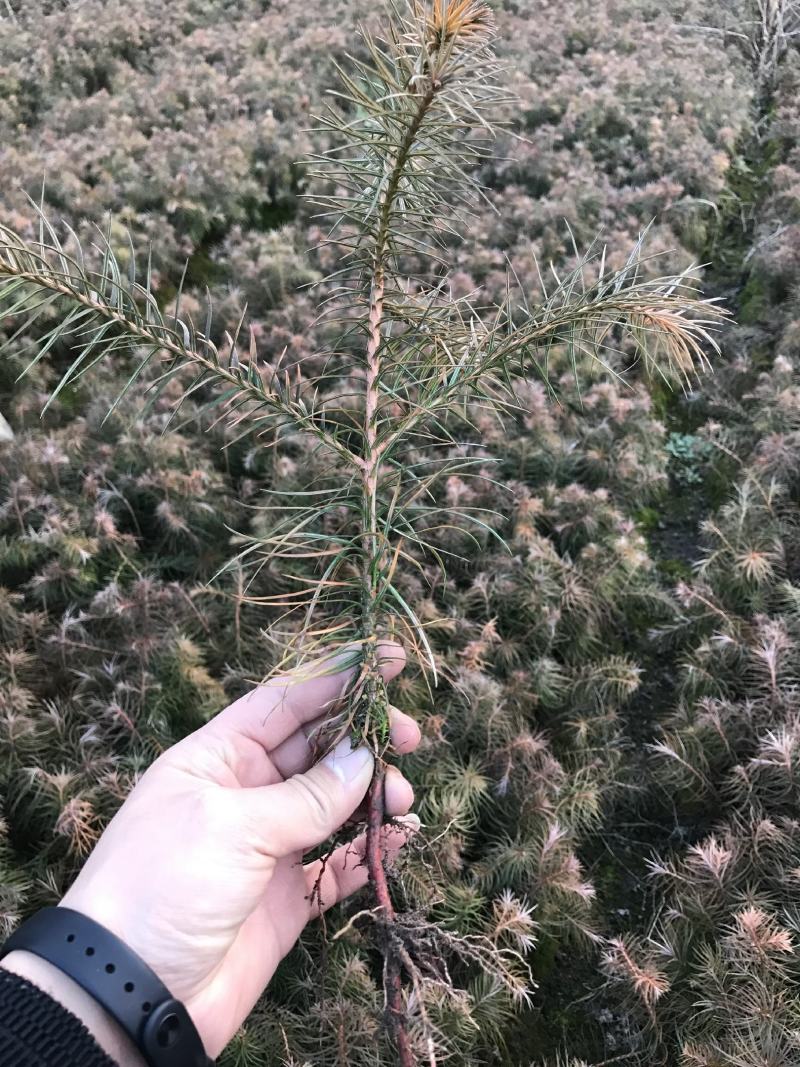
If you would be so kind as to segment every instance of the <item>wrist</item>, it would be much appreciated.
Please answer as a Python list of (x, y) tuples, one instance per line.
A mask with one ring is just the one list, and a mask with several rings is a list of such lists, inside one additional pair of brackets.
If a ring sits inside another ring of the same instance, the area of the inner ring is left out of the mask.
[(0, 966), (28, 980), (81, 1020), (103, 1050), (121, 1067), (146, 1067), (145, 1062), (137, 1049), (125, 1032), (107, 1012), (79, 985), (56, 967), (33, 953), (21, 950), (12, 951), (0, 962)]

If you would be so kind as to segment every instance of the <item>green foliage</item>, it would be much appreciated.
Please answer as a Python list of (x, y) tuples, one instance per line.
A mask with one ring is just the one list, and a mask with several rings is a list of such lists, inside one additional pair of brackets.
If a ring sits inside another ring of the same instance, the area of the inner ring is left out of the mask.
[(672, 462), (672, 473), (678, 485), (682, 487), (697, 485), (703, 481), (703, 467), (712, 452), (712, 446), (710, 442), (693, 434), (671, 433), (664, 447)]
[[(463, 376), (462, 407), (436, 428), (441, 447), (418, 435), (394, 442), (396, 459), (435, 499), (394, 535), (402, 547), (389, 582), (413, 611), (442, 683), (431, 692), (417, 671), (400, 681), (391, 699), (420, 718), (425, 740), (404, 768), (416, 786), (425, 840), (392, 879), (396, 901), (443, 933), (456, 996), (429, 981), (423, 1002), (443, 1061), (470, 1064), (660, 1063), (733, 1067), (796, 1061), (796, 679), (800, 441), (797, 49), (762, 12), (788, 15), (792, 5), (570, 2), (559, 6), (497, 4), (502, 69), (499, 141), (483, 156), (478, 129), (453, 139), (476, 162), (496, 212), (452, 175), (469, 204), (468, 241), (457, 241), (458, 220), (432, 203), (423, 228), (394, 208), (381, 418), (387, 427), (413, 409), (431, 369), (411, 342), (429, 324), (444, 340), (543, 323), (538, 355), (502, 384), (506, 403), (499, 417)], [(84, 271), (66, 271), (87, 313), (71, 338), (59, 330), (65, 303), (52, 303), (7, 347), (0, 369), (0, 406), (17, 436), (0, 444), (0, 736), (2, 915), (4, 927), (60, 893), (139, 772), (154, 756), (279, 661), (281, 643), (303, 632), (276, 607), (317, 564), (274, 557), (288, 505), (304, 508), (307, 488), (336, 490), (304, 532), (327, 543), (358, 528), (341, 476), (364, 442), (364, 304), (333, 311), (344, 284), (362, 294), (357, 271), (327, 281), (349, 250), (368, 261), (377, 235), (367, 199), (348, 201), (355, 216), (335, 236), (301, 196), (312, 179), (293, 162), (312, 151), (358, 168), (312, 181), (325, 197), (345, 196), (347, 174), (380, 191), (387, 149), (408, 126), (408, 94), (384, 114), (370, 52), (353, 30), (365, 18), (375, 46), (400, 65), (408, 55), (379, 36), (380, 14), (352, 1), (322, 8), (190, 0), (136, 0), (112, 14), (104, 2), (10, 4), (0, 35), (1, 220), (43, 278), (61, 272), (54, 239), (44, 261), (23, 189), (40, 199), (68, 256), (84, 248)], [(394, 1062), (381, 1022), (381, 965), (356, 914), (362, 899), (329, 919), (327, 949), (311, 929), (221, 1060), (225, 1064), (370, 1065)], [(571, 345), (563, 323), (624, 274), (629, 250), (654, 215), (636, 298), (663, 295), (657, 274), (679, 274), (693, 258), (712, 259), (705, 283), (743, 281), (721, 362), (693, 405), (665, 392), (653, 404), (633, 351), (618, 332), (602, 352), (605, 368)], [(455, 942), (464, 938), (531, 955), (539, 987), (523, 1012), (486, 954), (468, 960)], [(348, 52), (363, 66), (326, 130), (306, 133)], [(607, 262), (581, 260), (562, 221), (567, 218), (580, 248), (602, 228)], [(385, 519), (403, 482), (396, 468), (383, 474), (377, 507)], [(220, 377), (248, 420), (229, 427), (217, 387)], [(414, 1041), (426, 1040), (416, 997), (408, 1007)], [(99, 343), (72, 371), (74, 341)], [(341, 562), (340, 579), (357, 583), (356, 553)], [(353, 134), (346, 152), (335, 154), (338, 123)], [(391, 594), (382, 601), (383, 621), (402, 613)], [(68, 380), (40, 422), (40, 410), (66, 373)], [(342, 607), (331, 600), (323, 608), (323, 629)], [(353, 221), (371, 236), (354, 249)], [(126, 334), (119, 312), (146, 334)], [(439, 242), (432, 260), (419, 240)]]

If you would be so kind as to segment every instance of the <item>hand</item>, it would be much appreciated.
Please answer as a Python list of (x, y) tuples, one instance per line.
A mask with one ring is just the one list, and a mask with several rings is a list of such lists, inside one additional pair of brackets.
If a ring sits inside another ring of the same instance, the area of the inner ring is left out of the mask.
[[(326, 717), (344, 689), (353, 670), (333, 672), (327, 663), (318, 663), (296, 675), (272, 680), (232, 704), (199, 730), (170, 749), (149, 768), (111, 822), (62, 903), (95, 919), (115, 933), (146, 961), (193, 1017), (209, 1055), (215, 1057), (234, 1035), (307, 922), (320, 913), (320, 899), (311, 899), (318, 878), (322, 909), (333, 905), (366, 884), (363, 837), (334, 851), (323, 870), (319, 861), (302, 865), (303, 853), (322, 843), (352, 816), (364, 797), (372, 776), (373, 757), (366, 747), (351, 750), (348, 738), (313, 767), (308, 734)], [(395, 768), (387, 769), (385, 802), (388, 815), (403, 816), (414, 802), (412, 788)], [(410, 717), (393, 709), (391, 735), (395, 752), (410, 752), (419, 743), (419, 729)], [(412, 816), (385, 830), (386, 851), (393, 854), (420, 823)], [(398, 645), (384, 644), (378, 652), (387, 681), (401, 671), (406, 656)]]

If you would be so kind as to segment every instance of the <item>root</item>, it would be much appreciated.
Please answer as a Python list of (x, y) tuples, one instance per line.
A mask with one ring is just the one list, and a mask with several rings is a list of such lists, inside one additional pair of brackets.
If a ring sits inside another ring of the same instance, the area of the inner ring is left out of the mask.
[(366, 858), (370, 879), (380, 911), (384, 933), (383, 943), (384, 963), (384, 985), (387, 1020), (394, 1039), (401, 1067), (416, 1067), (417, 1061), (411, 1046), (402, 994), (402, 966), (392, 933), (392, 928), (397, 918), (391, 899), (386, 873), (381, 842), (381, 835), (385, 816), (384, 793), (385, 765), (379, 759), (368, 794)]

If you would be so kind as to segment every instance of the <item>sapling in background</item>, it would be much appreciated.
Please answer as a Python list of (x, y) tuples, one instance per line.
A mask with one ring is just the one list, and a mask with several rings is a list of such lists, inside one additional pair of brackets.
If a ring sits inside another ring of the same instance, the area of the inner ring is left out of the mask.
[[(447, 266), (454, 242), (469, 236), (469, 207), (481, 193), (472, 173), (490, 155), (492, 120), (504, 107), (503, 77), (493, 58), (493, 12), (477, 0), (435, 0), (394, 10), (381, 37), (364, 36), (360, 59), (351, 60), (321, 128), (333, 143), (312, 168), (333, 265), (323, 285), (316, 336), (323, 340), (307, 363), (265, 359), (243, 315), (238, 329), (216, 344), (212, 306), (192, 317), (182, 311), (182, 283), (170, 308), (159, 306), (147, 257), (119, 253), (107, 237), (84, 249), (75, 233), (41, 213), (39, 240), (26, 240), (4, 227), (0, 239), (0, 314), (18, 317), (23, 336), (39, 320), (46, 323), (30, 371), (50, 352), (69, 344), (72, 360), (47, 404), (53, 403), (102, 361), (130, 361), (129, 382), (113, 409), (142, 381), (155, 398), (173, 397), (177, 425), (184, 405), (199, 403), (209, 422), (225, 421), (231, 443), (245, 437), (280, 458), (285, 440), (302, 444), (306, 467), (285, 492), (277, 483), (264, 506), (263, 534), (247, 539), (229, 569), (238, 576), (239, 600), (263, 606), (273, 639), (282, 646), (278, 668), (332, 655), (358, 664), (355, 679), (315, 741), (321, 752), (345, 737), (373, 748), (377, 767), (367, 800), (367, 858), (371, 897), (350, 924), (374, 937), (383, 959), (384, 1019), (400, 1064), (435, 1063), (453, 1051), (440, 1019), (464, 1001), (458, 983), (472, 970), (523, 1003), (530, 987), (524, 958), (532, 943), (533, 924), (524, 904), (510, 899), (502, 932), (493, 939), (437, 923), (434, 908), (399, 909), (380, 849), (389, 698), (377, 669), (379, 639), (398, 637), (431, 687), (441, 683), (442, 666), (428, 634), (441, 622), (430, 609), (449, 574), (485, 536), (497, 536), (492, 511), (460, 501), (451, 486), (487, 478), (482, 437), (519, 412), (518, 380), (537, 374), (550, 386), (550, 353), (577, 366), (589, 356), (604, 362), (613, 376), (639, 365), (672, 381), (690, 380), (705, 361), (721, 311), (696, 295), (689, 273), (657, 279), (641, 275), (641, 246), (619, 270), (607, 267), (603, 250), (575, 259), (570, 271), (541, 280), (542, 299), (532, 302), (509, 274), (506, 300), (489, 307), (479, 291), (453, 296)], [(278, 576), (284, 587), (277, 593), (259, 593), (261, 575)], [(415, 603), (408, 575), (419, 576), (428, 594)], [(625, 662), (616, 662), (610, 687), (624, 688)], [(541, 845), (554, 855), (562, 835), (557, 829)], [(494, 643), (488, 623), (478, 658)]]

